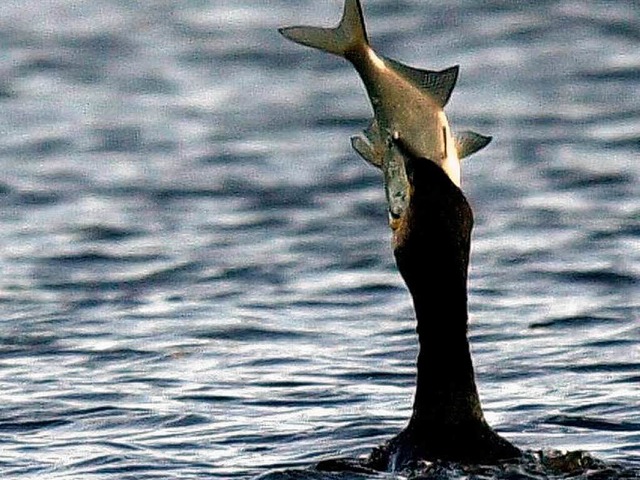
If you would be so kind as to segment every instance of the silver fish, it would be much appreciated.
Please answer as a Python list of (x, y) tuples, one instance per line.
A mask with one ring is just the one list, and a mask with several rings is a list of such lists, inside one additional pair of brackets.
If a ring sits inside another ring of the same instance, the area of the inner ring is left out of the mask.
[[(369, 45), (359, 0), (346, 0), (342, 19), (336, 28), (327, 28), (304, 26), (281, 28), (279, 32), (292, 41), (344, 57), (354, 65), (366, 88), (374, 113), (374, 119), (364, 135), (352, 138), (352, 146), (366, 161), (384, 170), (396, 163), (385, 161), (385, 157), (394, 158), (394, 154), (386, 154), (386, 140), (392, 132), (397, 132), (418, 156), (426, 158), (441, 166), (455, 184), (460, 187), (460, 159), (484, 147), (492, 139), (469, 131), (455, 140), (443, 109), (448, 101), (458, 76), (458, 66), (439, 71), (420, 70), (378, 55)], [(385, 171), (385, 178), (393, 175)]]

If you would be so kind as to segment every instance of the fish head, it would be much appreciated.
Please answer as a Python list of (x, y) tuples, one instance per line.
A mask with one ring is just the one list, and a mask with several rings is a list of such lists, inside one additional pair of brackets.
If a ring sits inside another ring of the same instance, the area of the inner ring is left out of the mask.
[[(411, 195), (411, 187), (406, 169), (405, 158), (397, 143), (393, 141), (391, 135), (386, 143), (387, 147), (384, 154), (382, 168), (384, 177), (385, 193), (388, 205), (388, 210), (391, 228), (393, 228), (394, 222), (402, 217), (408, 209)], [(398, 135), (396, 131), (393, 136)]]

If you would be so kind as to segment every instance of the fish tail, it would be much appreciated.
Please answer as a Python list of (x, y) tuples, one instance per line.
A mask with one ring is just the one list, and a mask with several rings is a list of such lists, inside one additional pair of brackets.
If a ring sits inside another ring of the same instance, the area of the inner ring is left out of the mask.
[(346, 0), (342, 19), (336, 28), (326, 28), (305, 26), (289, 27), (279, 29), (280, 34), (297, 43), (338, 55), (347, 58), (353, 53), (359, 51), (368, 44), (367, 36), (363, 18), (361, 5), (359, 0)]

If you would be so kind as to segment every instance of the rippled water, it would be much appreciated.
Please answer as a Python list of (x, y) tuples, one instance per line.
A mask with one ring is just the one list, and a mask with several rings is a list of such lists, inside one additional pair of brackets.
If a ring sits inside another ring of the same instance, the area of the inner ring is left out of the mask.
[[(416, 350), (411, 303), (391, 257), (381, 178), (351, 151), (348, 137), (366, 126), (371, 111), (358, 78), (346, 61), (286, 42), (275, 29), (289, 24), (333, 24), (340, 15), (342, 0), (80, 1), (5, 2), (0, 9), (0, 248), (0, 472), (5, 479), (248, 478), (265, 473), (277, 478), (357, 478), (309, 471), (319, 459), (360, 456), (398, 431), (410, 415)], [(634, 1), (571, 0), (527, 2), (473, 1), (363, 0), (371, 40), (379, 52), (413, 65), (437, 69), (460, 63), (462, 74), (447, 111), (455, 129), (469, 128), (495, 136), (491, 147), (465, 162), (463, 183), (476, 215), (470, 284), (471, 340), (481, 395), (489, 422), (521, 448), (585, 450), (603, 461), (640, 469), (640, 284), (640, 5)]]

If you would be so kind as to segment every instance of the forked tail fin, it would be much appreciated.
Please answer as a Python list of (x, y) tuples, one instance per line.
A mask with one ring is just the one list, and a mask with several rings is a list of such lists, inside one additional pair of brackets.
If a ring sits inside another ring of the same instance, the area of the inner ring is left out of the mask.
[(280, 34), (297, 43), (338, 55), (347, 58), (351, 52), (358, 51), (368, 43), (361, 7), (359, 0), (346, 0), (342, 19), (336, 28), (326, 28), (305, 26), (289, 27), (279, 29)]

